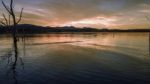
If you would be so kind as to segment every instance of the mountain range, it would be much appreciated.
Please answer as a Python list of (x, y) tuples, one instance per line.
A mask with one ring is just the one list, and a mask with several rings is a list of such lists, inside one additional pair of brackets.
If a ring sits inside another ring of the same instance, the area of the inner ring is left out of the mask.
[[(16, 30), (17, 28), (17, 33), (23, 33), (27, 34), (30, 33), (28, 34), (33, 33), (46, 33), (57, 32), (55, 33), (64, 32), (150, 32), (150, 29), (129, 29), (125, 30), (113, 29), (109, 29), (105, 28), (101, 29), (91, 28), (89, 27), (79, 28), (71, 26), (59, 27), (51, 27), (47, 26), (47, 27), (40, 26), (28, 24), (19, 24), (18, 26), (17, 24)], [(8, 28), (9, 27), (6, 27), (0, 26), (0, 33), (10, 33), (12, 29), (12, 26)]]

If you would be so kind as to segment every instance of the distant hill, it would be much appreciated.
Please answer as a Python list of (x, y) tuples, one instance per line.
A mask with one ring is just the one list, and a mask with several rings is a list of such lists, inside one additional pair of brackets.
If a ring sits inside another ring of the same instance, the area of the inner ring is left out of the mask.
[[(39, 26), (28, 24), (21, 24), (17, 26), (17, 32), (20, 33), (27, 33), (25, 34), (30, 33), (43, 33), (58, 32), (150, 32), (150, 29), (134, 29), (124, 30), (110, 29), (112, 30), (107, 29), (103, 29), (89, 28), (77, 28), (72, 26), (70, 27), (47, 27)], [(0, 26), (0, 33), (10, 33), (12, 28), (12, 27), (9, 28)]]

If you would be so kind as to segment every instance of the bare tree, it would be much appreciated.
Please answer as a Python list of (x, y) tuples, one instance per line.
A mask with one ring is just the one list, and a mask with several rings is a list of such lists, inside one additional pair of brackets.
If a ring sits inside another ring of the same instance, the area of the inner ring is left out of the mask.
[[(13, 22), (13, 26), (12, 33), (14, 38), (14, 42), (17, 42), (16, 33), (17, 29), (16, 31), (16, 27), (22, 19), (23, 9), (22, 7), (19, 17), (18, 21), (16, 15), (14, 11), (14, 0), (10, 0), (10, 4), (8, 5), (7, 6), (3, 0), (2, 0), (2, 4), (5, 9), (11, 17), (11, 18)], [(10, 26), (10, 20), (8, 21), (3, 13), (3, 16), (7, 25), (8, 23)], [(2, 22), (2, 24), (3, 24), (3, 23)]]
[[(15, 84), (17, 83), (17, 79), (16, 75), (17, 75), (16, 71), (17, 67), (17, 61), (19, 60), (18, 55), (18, 50), (17, 41), (17, 37), (16, 32), (17, 34), (17, 29), (16, 28), (19, 23), (22, 19), (23, 7), (21, 10), (20, 14), (18, 18), (17, 17), (15, 13), (14, 6), (14, 0), (10, 0), (10, 4), (9, 5), (5, 5), (7, 4), (2, 0), (1, 0), (2, 2), (3, 7), (4, 7), (7, 12), (9, 16), (7, 18), (5, 14), (2, 14), (3, 18), (3, 20), (0, 20), (0, 24), (4, 26), (10, 27), (12, 21), (12, 30), (13, 42), (14, 40), (13, 44), (14, 52), (13, 50), (14, 54), (14, 55), (10, 56), (15, 58), (14, 59), (11, 63), (12, 65), (10, 69), (10, 71), (14, 72), (13, 73), (13, 77), (15, 81)], [(22, 63), (23, 66), (23, 64), (22, 60), (20, 57), (20, 59)]]

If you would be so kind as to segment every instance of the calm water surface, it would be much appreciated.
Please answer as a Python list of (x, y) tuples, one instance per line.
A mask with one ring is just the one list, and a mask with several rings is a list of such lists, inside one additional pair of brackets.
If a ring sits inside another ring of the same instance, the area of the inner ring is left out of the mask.
[[(150, 56), (149, 33), (83, 33), (74, 34), (48, 34), (32, 35), (28, 35), (24, 38), (18, 38), (17, 48), (14, 48), (13, 42), (11, 37), (7, 35), (0, 35), (0, 84), (150, 84)], [(16, 54), (15, 49), (17, 52)]]

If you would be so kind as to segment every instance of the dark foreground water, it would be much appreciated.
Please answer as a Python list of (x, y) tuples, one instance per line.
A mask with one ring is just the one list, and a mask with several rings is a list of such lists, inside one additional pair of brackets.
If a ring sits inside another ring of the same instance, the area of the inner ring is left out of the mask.
[(17, 44), (17, 48), (14, 48), (11, 37), (4, 35), (0, 35), (0, 84), (150, 84), (150, 57), (149, 33), (95, 33), (89, 34), (85, 33), (83, 34), (56, 34), (34, 35), (29, 35), (24, 38), (20, 38)]

